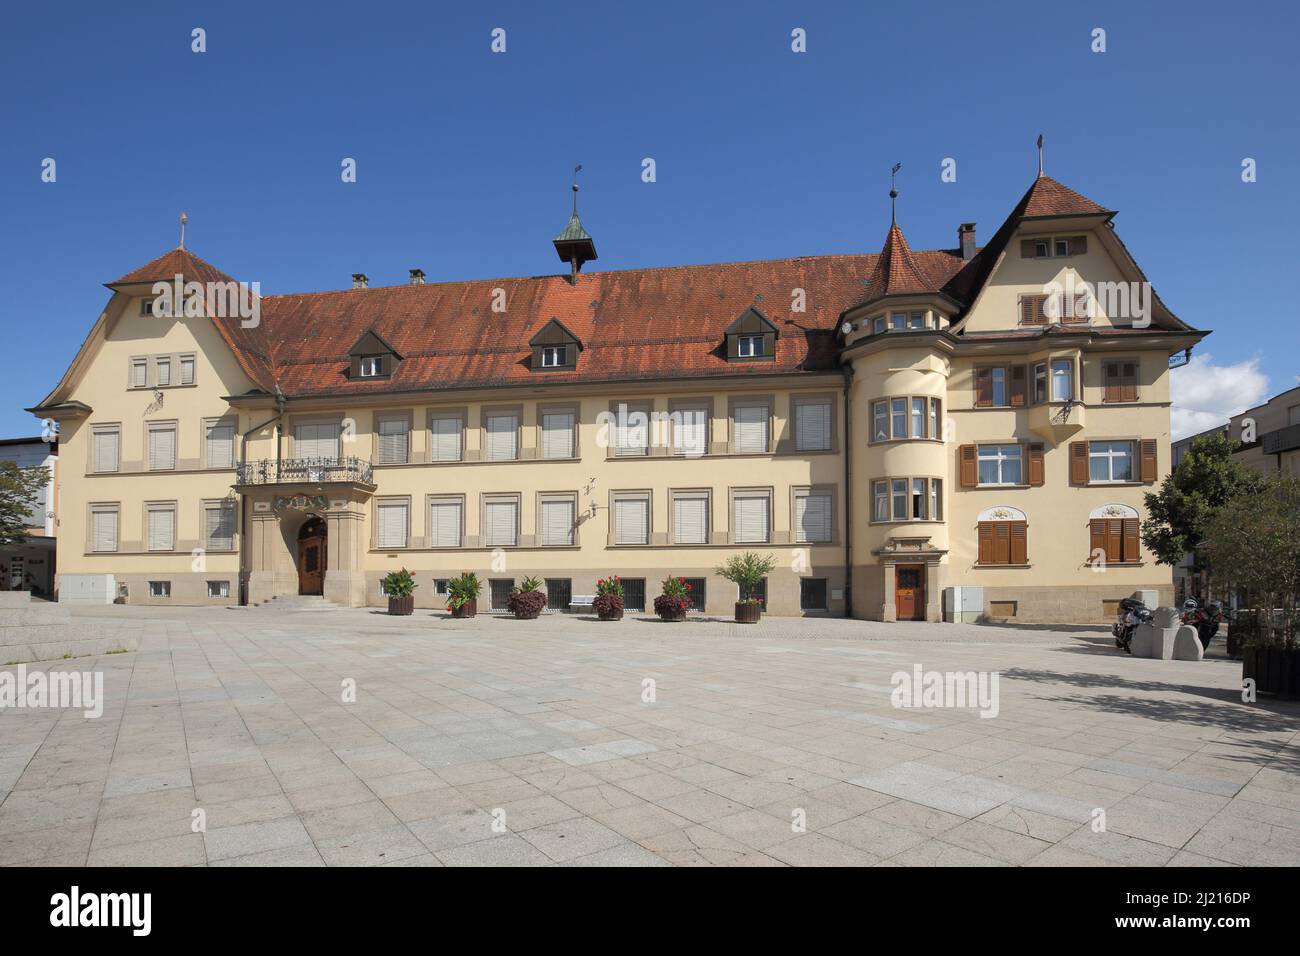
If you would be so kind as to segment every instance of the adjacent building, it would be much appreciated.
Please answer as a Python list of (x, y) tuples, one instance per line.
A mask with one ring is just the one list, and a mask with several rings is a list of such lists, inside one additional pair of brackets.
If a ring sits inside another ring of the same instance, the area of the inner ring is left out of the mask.
[(12, 462), (22, 468), (44, 467), (50, 476), (28, 513), (26, 524), (27, 538), (21, 544), (0, 548), (0, 590), (23, 590), (48, 599), (55, 595), (57, 514), (58, 450), (57, 438), (47, 440), (41, 436), (21, 438), (0, 439), (0, 461)]
[[(432, 283), (414, 268), (408, 284), (373, 288), (360, 272), (347, 290), (262, 297), (259, 316), (230, 316), (211, 295), (234, 280), (181, 247), (109, 283), (109, 300), (68, 372), (32, 413), (62, 423), (61, 575), (108, 576), (131, 603), (233, 603), (307, 592), (349, 605), (382, 604), (381, 577), (400, 566), (417, 572), (419, 606), (441, 606), (447, 578), (470, 569), (489, 581), (482, 603), (501, 608), (512, 585), (528, 574), (545, 579), (554, 608), (611, 573), (623, 576), (629, 608), (648, 607), (668, 574), (689, 578), (699, 611), (730, 615), (737, 591), (713, 570), (736, 551), (772, 552), (778, 562), (764, 589), (770, 613), (940, 620), (945, 590), (969, 587), (985, 617), (1031, 622), (1105, 620), (1119, 598), (1144, 590), (1172, 599), (1172, 574), (1141, 552), (1142, 493), (1170, 468), (1169, 367), (1205, 335), (1177, 318), (1156, 295), (1113, 227), (1114, 212), (1041, 174), (982, 247), (973, 222), (960, 225), (954, 248), (914, 251), (893, 221), (878, 253), (604, 272), (583, 271), (597, 252), (576, 211), (554, 244), (566, 274)], [(158, 316), (158, 290), (180, 277), (195, 291), (177, 317)]]

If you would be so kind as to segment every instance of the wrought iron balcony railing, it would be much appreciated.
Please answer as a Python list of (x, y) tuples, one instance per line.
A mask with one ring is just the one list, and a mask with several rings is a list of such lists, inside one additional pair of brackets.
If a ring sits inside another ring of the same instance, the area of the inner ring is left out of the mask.
[(373, 484), (371, 463), (356, 457), (340, 458), (311, 458), (274, 460), (268, 459), (240, 463), (237, 467), (237, 485), (261, 485), (303, 483), (346, 483), (350, 482)]

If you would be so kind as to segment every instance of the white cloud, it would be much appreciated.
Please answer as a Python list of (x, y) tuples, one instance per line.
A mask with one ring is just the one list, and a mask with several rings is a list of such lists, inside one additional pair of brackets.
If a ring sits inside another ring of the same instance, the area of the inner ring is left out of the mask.
[(1214, 365), (1211, 353), (1193, 356), (1189, 364), (1171, 372), (1172, 412), (1172, 436), (1175, 440), (1226, 424), (1232, 416), (1261, 403), (1268, 397), (1269, 379), (1259, 368), (1259, 358), (1253, 358), (1231, 365)]

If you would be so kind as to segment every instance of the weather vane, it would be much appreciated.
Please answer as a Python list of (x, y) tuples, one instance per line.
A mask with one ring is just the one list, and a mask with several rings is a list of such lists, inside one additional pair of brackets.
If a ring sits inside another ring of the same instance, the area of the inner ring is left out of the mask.
[(180, 234), (180, 241), (179, 248), (183, 250), (185, 247), (185, 228), (188, 221), (188, 218), (185, 212), (182, 212), (180, 216), (180, 223), (181, 227)]
[(896, 201), (898, 194), (896, 187), (896, 176), (902, 166), (901, 162), (894, 164), (891, 169), (891, 188), (890, 192), (891, 204), (891, 225), (896, 223)]

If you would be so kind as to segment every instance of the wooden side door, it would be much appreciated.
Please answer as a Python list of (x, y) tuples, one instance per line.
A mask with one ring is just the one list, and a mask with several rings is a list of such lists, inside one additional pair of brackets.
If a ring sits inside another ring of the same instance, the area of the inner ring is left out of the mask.
[(298, 541), (298, 558), (299, 594), (304, 595), (322, 595), (325, 560), (325, 546), (326, 542), (324, 524), (317, 519), (313, 519), (303, 529)]
[(925, 601), (924, 580), (924, 570), (923, 566), (901, 565), (895, 568), (896, 586), (896, 615), (898, 620), (920, 620), (924, 618)]

